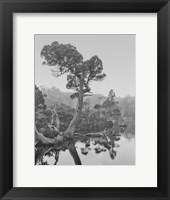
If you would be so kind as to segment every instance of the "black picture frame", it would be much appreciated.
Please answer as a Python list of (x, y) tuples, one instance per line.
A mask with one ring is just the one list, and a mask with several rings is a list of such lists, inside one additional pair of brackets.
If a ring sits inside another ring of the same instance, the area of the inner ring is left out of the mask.
[[(0, 0), (0, 195), (1, 199), (61, 199), (65, 200), (70, 199), (82, 199), (87, 200), (98, 199), (102, 200), (107, 199), (131, 199), (146, 200), (150, 199), (155, 200), (162, 199), (166, 200), (170, 199), (170, 123), (168, 123), (170, 110), (170, 91), (169, 89), (170, 83), (170, 3), (168, 0), (93, 0), (82, 0), (81, 2), (77, 0), (5, 0)], [(13, 187), (13, 69), (13, 13), (54, 13), (57, 12), (74, 12), (79, 13), (84, 12), (101, 13), (110, 13), (114, 12), (123, 13), (148, 13), (153, 12), (158, 14), (158, 41), (158, 69), (158, 97), (157, 95), (158, 103), (158, 164), (158, 188), (139, 188), (135, 187), (131, 188), (52, 188), (18, 188)]]

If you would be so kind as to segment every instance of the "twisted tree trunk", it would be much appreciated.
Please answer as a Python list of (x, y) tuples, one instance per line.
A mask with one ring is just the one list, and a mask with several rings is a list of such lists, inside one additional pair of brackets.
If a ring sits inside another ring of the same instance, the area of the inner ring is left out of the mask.
[(64, 132), (74, 134), (75, 128), (78, 121), (80, 117), (82, 111), (83, 103), (84, 92), (83, 91), (83, 84), (82, 77), (80, 78), (79, 91), (78, 99), (77, 103), (76, 112), (66, 131)]

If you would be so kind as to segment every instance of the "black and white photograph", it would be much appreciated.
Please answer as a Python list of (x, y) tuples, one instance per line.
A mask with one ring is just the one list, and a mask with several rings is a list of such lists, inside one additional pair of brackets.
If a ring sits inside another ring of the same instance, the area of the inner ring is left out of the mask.
[(35, 130), (35, 165), (135, 165), (136, 144), (135, 141), (135, 93), (136, 89), (135, 64), (136, 57), (135, 44), (135, 34), (34, 34), (34, 74), (35, 110), (34, 114)]

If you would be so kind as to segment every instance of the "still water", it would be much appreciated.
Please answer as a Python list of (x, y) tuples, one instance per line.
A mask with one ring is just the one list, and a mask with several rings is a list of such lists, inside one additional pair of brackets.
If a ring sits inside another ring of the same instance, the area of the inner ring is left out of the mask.
[[(87, 148), (85, 147), (85, 143), (79, 141), (75, 144), (77, 151), (82, 163), (82, 165), (135, 165), (135, 139), (134, 135), (125, 133), (125, 134), (121, 136), (120, 140), (115, 142), (115, 145), (110, 154), (109, 150), (103, 149), (101, 151), (100, 146), (96, 146), (91, 140), (89, 147)], [(64, 151), (60, 151), (59, 154), (59, 158), (57, 164), (58, 165), (75, 165), (73, 159), (68, 150)], [(44, 156), (44, 160), (47, 161), (48, 166), (49, 165), (54, 165), (55, 161), (55, 156), (51, 155), (52, 156)], [(111, 155), (112, 152), (112, 157)]]

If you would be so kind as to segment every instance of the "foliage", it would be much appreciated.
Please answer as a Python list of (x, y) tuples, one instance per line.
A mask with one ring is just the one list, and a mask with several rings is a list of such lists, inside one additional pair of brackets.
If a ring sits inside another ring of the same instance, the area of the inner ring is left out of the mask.
[(43, 135), (48, 137), (51, 138), (55, 137), (57, 134), (55, 130), (51, 130), (49, 127), (50, 122), (51, 124), (52, 118), (52, 114), (53, 116), (52, 110), (48, 109), (47, 108), (45, 104), (45, 99), (43, 99), (47, 96), (43, 94), (39, 88), (35, 85), (35, 125), (38, 131), (42, 133)]
[(84, 109), (83, 109), (79, 123), (77, 127), (77, 131), (80, 133), (84, 134), (90, 132), (97, 132), (102, 131), (106, 129), (109, 129), (114, 128), (114, 132), (116, 132), (116, 127), (118, 128), (117, 132), (118, 134), (120, 130), (119, 127), (120, 123), (122, 126), (126, 124), (125, 123), (121, 117), (121, 112), (119, 108), (115, 99), (115, 94), (113, 90), (111, 90), (108, 95), (107, 99), (104, 101), (102, 105), (96, 104), (92, 109), (90, 106), (90, 102), (89, 98), (87, 102), (84, 102)]
[[(112, 126), (117, 124), (116, 123), (120, 122), (121, 117), (121, 113), (119, 108), (115, 100), (113, 90), (111, 90), (108, 95), (107, 99), (103, 103), (102, 105), (97, 104), (92, 108), (90, 104), (90, 99), (86, 99), (83, 104), (83, 108), (79, 122), (76, 127), (75, 131), (81, 134), (85, 134), (91, 132), (97, 132), (105, 130), (103, 129), (108, 129), (114, 127)], [(39, 87), (35, 86), (36, 89), (35, 92), (40, 95), (36, 95), (35, 102), (37, 106), (38, 107), (40, 107), (38, 103), (43, 102), (44, 108), (37, 108), (36, 111), (36, 118), (35, 123), (37, 127), (37, 129), (41, 131), (44, 135), (48, 137), (53, 136), (53, 131), (49, 130), (48, 124), (51, 122), (52, 118), (52, 112), (54, 105), (47, 109), (45, 105), (44, 95), (42, 93), (38, 88)], [(62, 132), (66, 130), (73, 117), (76, 110), (64, 104), (58, 104), (55, 104), (58, 116), (59, 116), (60, 122), (60, 131)], [(38, 100), (41, 99), (41, 101)]]
[(80, 80), (83, 88), (83, 94), (87, 93), (91, 91), (91, 87), (90, 89), (89, 84), (91, 81), (101, 81), (106, 76), (103, 72), (102, 74), (103, 69), (103, 65), (101, 60), (97, 57), (99, 56), (94, 56), (88, 60), (87, 61), (83, 61), (83, 56), (77, 51), (76, 47), (75, 47), (70, 44), (60, 44), (56, 41), (52, 43), (50, 44), (52, 45), (45, 45), (41, 51), (41, 55), (44, 60), (43, 64), (50, 66), (51, 71), (53, 76), (57, 77), (63, 75), (61, 74), (67, 73), (67, 81), (66, 88), (69, 89), (73, 89), (77, 92), (72, 95), (71, 94), (71, 99), (79, 97), (80, 87)]
[(46, 108), (44, 96), (45, 97), (47, 96), (41, 92), (43, 91), (39, 90), (39, 89), (35, 84), (35, 111), (36, 111), (41, 108), (44, 109)]

